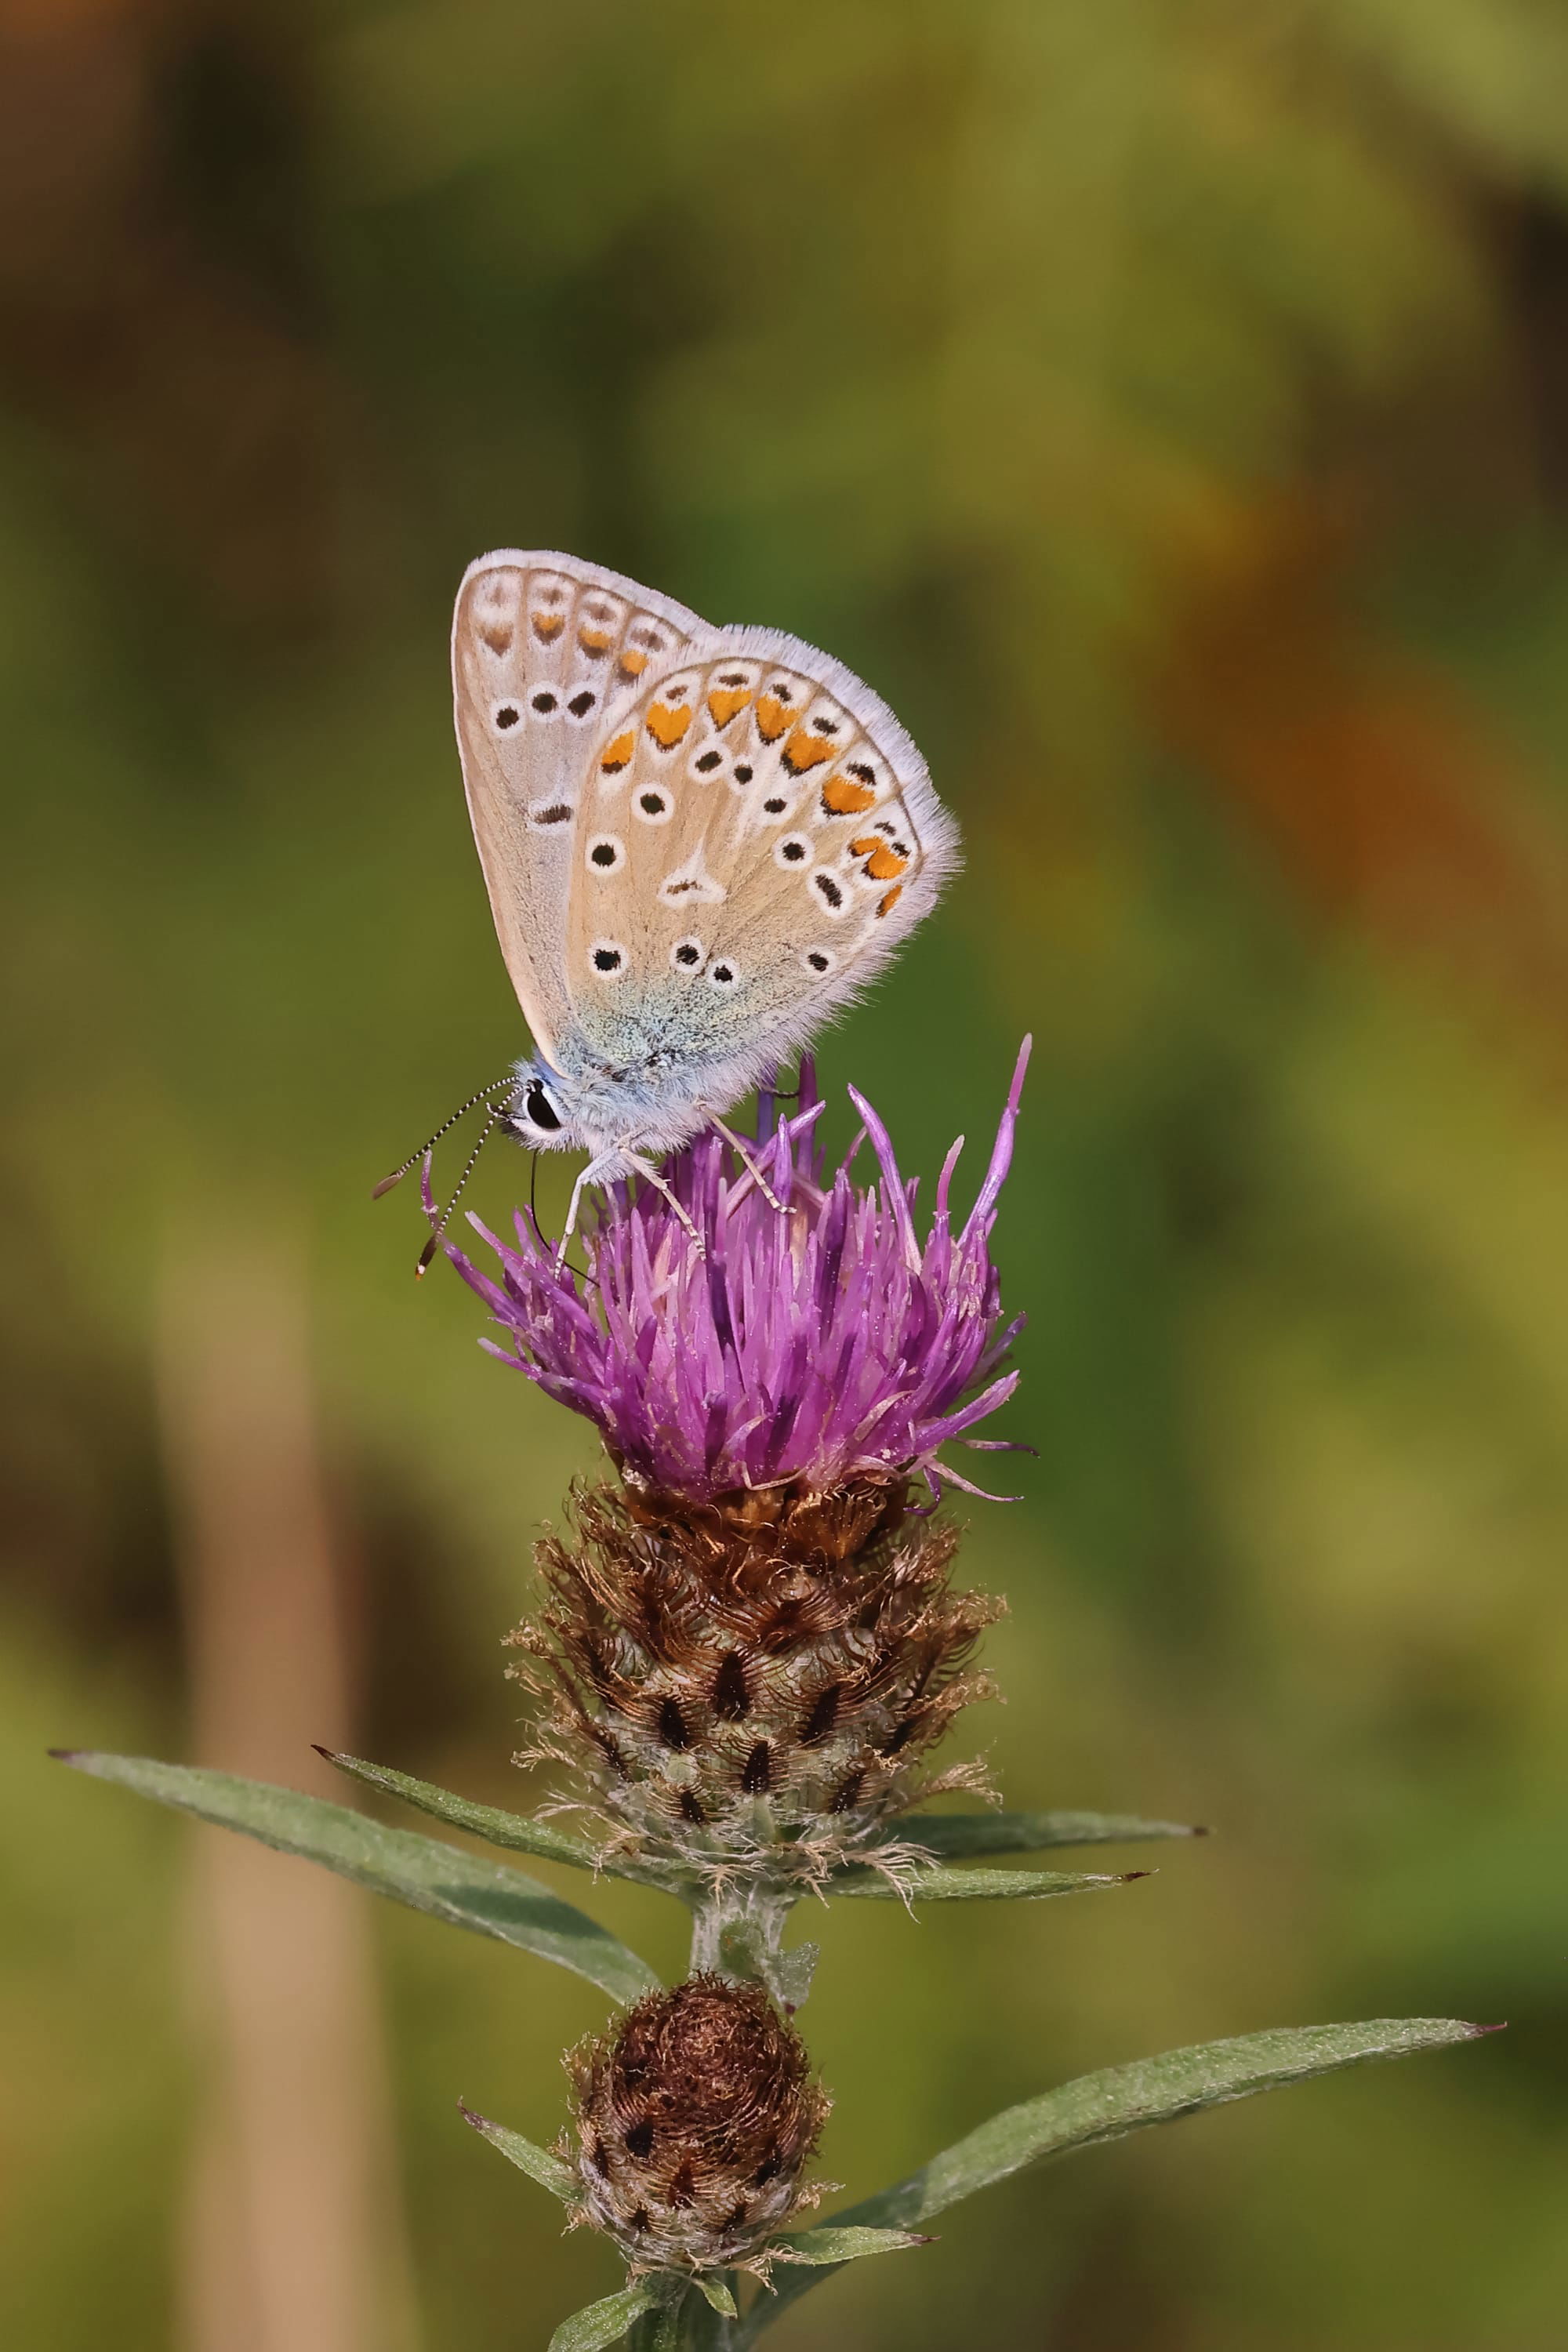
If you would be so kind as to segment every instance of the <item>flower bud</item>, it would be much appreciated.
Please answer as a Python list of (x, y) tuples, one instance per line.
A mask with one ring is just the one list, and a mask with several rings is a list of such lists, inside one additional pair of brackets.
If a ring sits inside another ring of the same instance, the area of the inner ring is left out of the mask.
[(578, 2138), (576, 2167), (584, 2191), (583, 2217), (611, 2235), (636, 2272), (765, 2267), (765, 2244), (820, 2194), (799, 2186), (830, 2104), (810, 2075), (806, 2049), (758, 1986), (700, 1973), (669, 1990), (647, 1995), (628, 2011), (616, 2033), (585, 2041), (567, 2057)]

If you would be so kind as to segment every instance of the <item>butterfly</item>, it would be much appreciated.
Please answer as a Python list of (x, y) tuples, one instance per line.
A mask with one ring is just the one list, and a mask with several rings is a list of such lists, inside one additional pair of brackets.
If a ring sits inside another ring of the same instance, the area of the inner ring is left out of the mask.
[(731, 1137), (721, 1116), (855, 997), (934, 902), (958, 859), (958, 833), (913, 742), (881, 699), (846, 667), (793, 636), (763, 627), (714, 627), (675, 601), (595, 564), (558, 552), (500, 550), (473, 562), (458, 588), (452, 636), (455, 721), (468, 803), (503, 958), (535, 1049), (484, 1095), (491, 1120), (529, 1148), (586, 1151), (565, 1224), (573, 1232), (584, 1187), (637, 1173), (672, 1199), (656, 1159), (709, 1127)]

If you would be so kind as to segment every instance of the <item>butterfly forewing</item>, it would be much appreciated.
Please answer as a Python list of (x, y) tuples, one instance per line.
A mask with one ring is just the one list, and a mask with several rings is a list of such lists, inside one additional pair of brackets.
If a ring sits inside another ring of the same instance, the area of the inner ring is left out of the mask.
[(782, 633), (748, 629), (709, 634), (647, 678), (633, 703), (605, 715), (581, 795), (564, 948), (564, 983), (574, 1024), (608, 1062), (655, 1054), (690, 1065), (690, 1092), (700, 1090), (701, 1068), (744, 1054), (796, 1045), (857, 991), (931, 904), (956, 856), (956, 835), (915, 748), (885, 705), (838, 663)]
[(591, 810), (597, 750), (646, 699), (645, 679), (667, 668), (705, 625), (687, 609), (615, 573), (556, 552), (502, 551), (471, 565), (460, 589), (454, 620), (453, 659), (456, 722), (468, 805), (503, 957), (539, 1050), (552, 1059), (571, 1022), (572, 979), (563, 961), (563, 929), (572, 880)]

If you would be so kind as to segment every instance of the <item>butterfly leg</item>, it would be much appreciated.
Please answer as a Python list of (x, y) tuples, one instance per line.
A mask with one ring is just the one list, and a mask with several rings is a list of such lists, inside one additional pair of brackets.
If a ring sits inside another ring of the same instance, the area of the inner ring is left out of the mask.
[(604, 1154), (590, 1161), (580, 1172), (574, 1186), (563, 1231), (555, 1254), (554, 1273), (558, 1277), (564, 1265), (568, 1245), (575, 1230), (582, 1196), (585, 1188), (616, 1162), (619, 1154)]
[(575, 1228), (583, 1192), (591, 1183), (632, 1171), (649, 1183), (668, 1201), (679, 1223), (686, 1228), (700, 1258), (706, 1257), (704, 1240), (689, 1215), (652, 1160), (619, 1149), (591, 1160), (578, 1175), (572, 1192), (563, 1230), (556, 1250), (555, 1271), (559, 1275), (564, 1263), (566, 1250)]
[(708, 1112), (709, 1125), (734, 1150), (746, 1171), (770, 1206), (779, 1213), (786, 1213), (785, 1205), (773, 1192), (745, 1142), (739, 1137), (715, 1113)]
[(707, 1255), (702, 1236), (685, 1208), (654, 1163), (642, 1156), (626, 1153), (626, 1163), (667, 1200), (679, 1223), (685, 1227), (700, 1259)]

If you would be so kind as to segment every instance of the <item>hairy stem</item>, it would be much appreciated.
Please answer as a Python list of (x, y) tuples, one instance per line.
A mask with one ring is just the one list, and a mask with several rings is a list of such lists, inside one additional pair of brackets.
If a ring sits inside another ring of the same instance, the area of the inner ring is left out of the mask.
[(786, 2017), (802, 2006), (808, 1995), (817, 1954), (817, 1946), (805, 1942), (787, 1951), (783, 1948), (783, 1933), (797, 1895), (732, 1883), (702, 1897), (694, 1906), (691, 1972), (714, 1972), (739, 1981), (759, 1982)]

